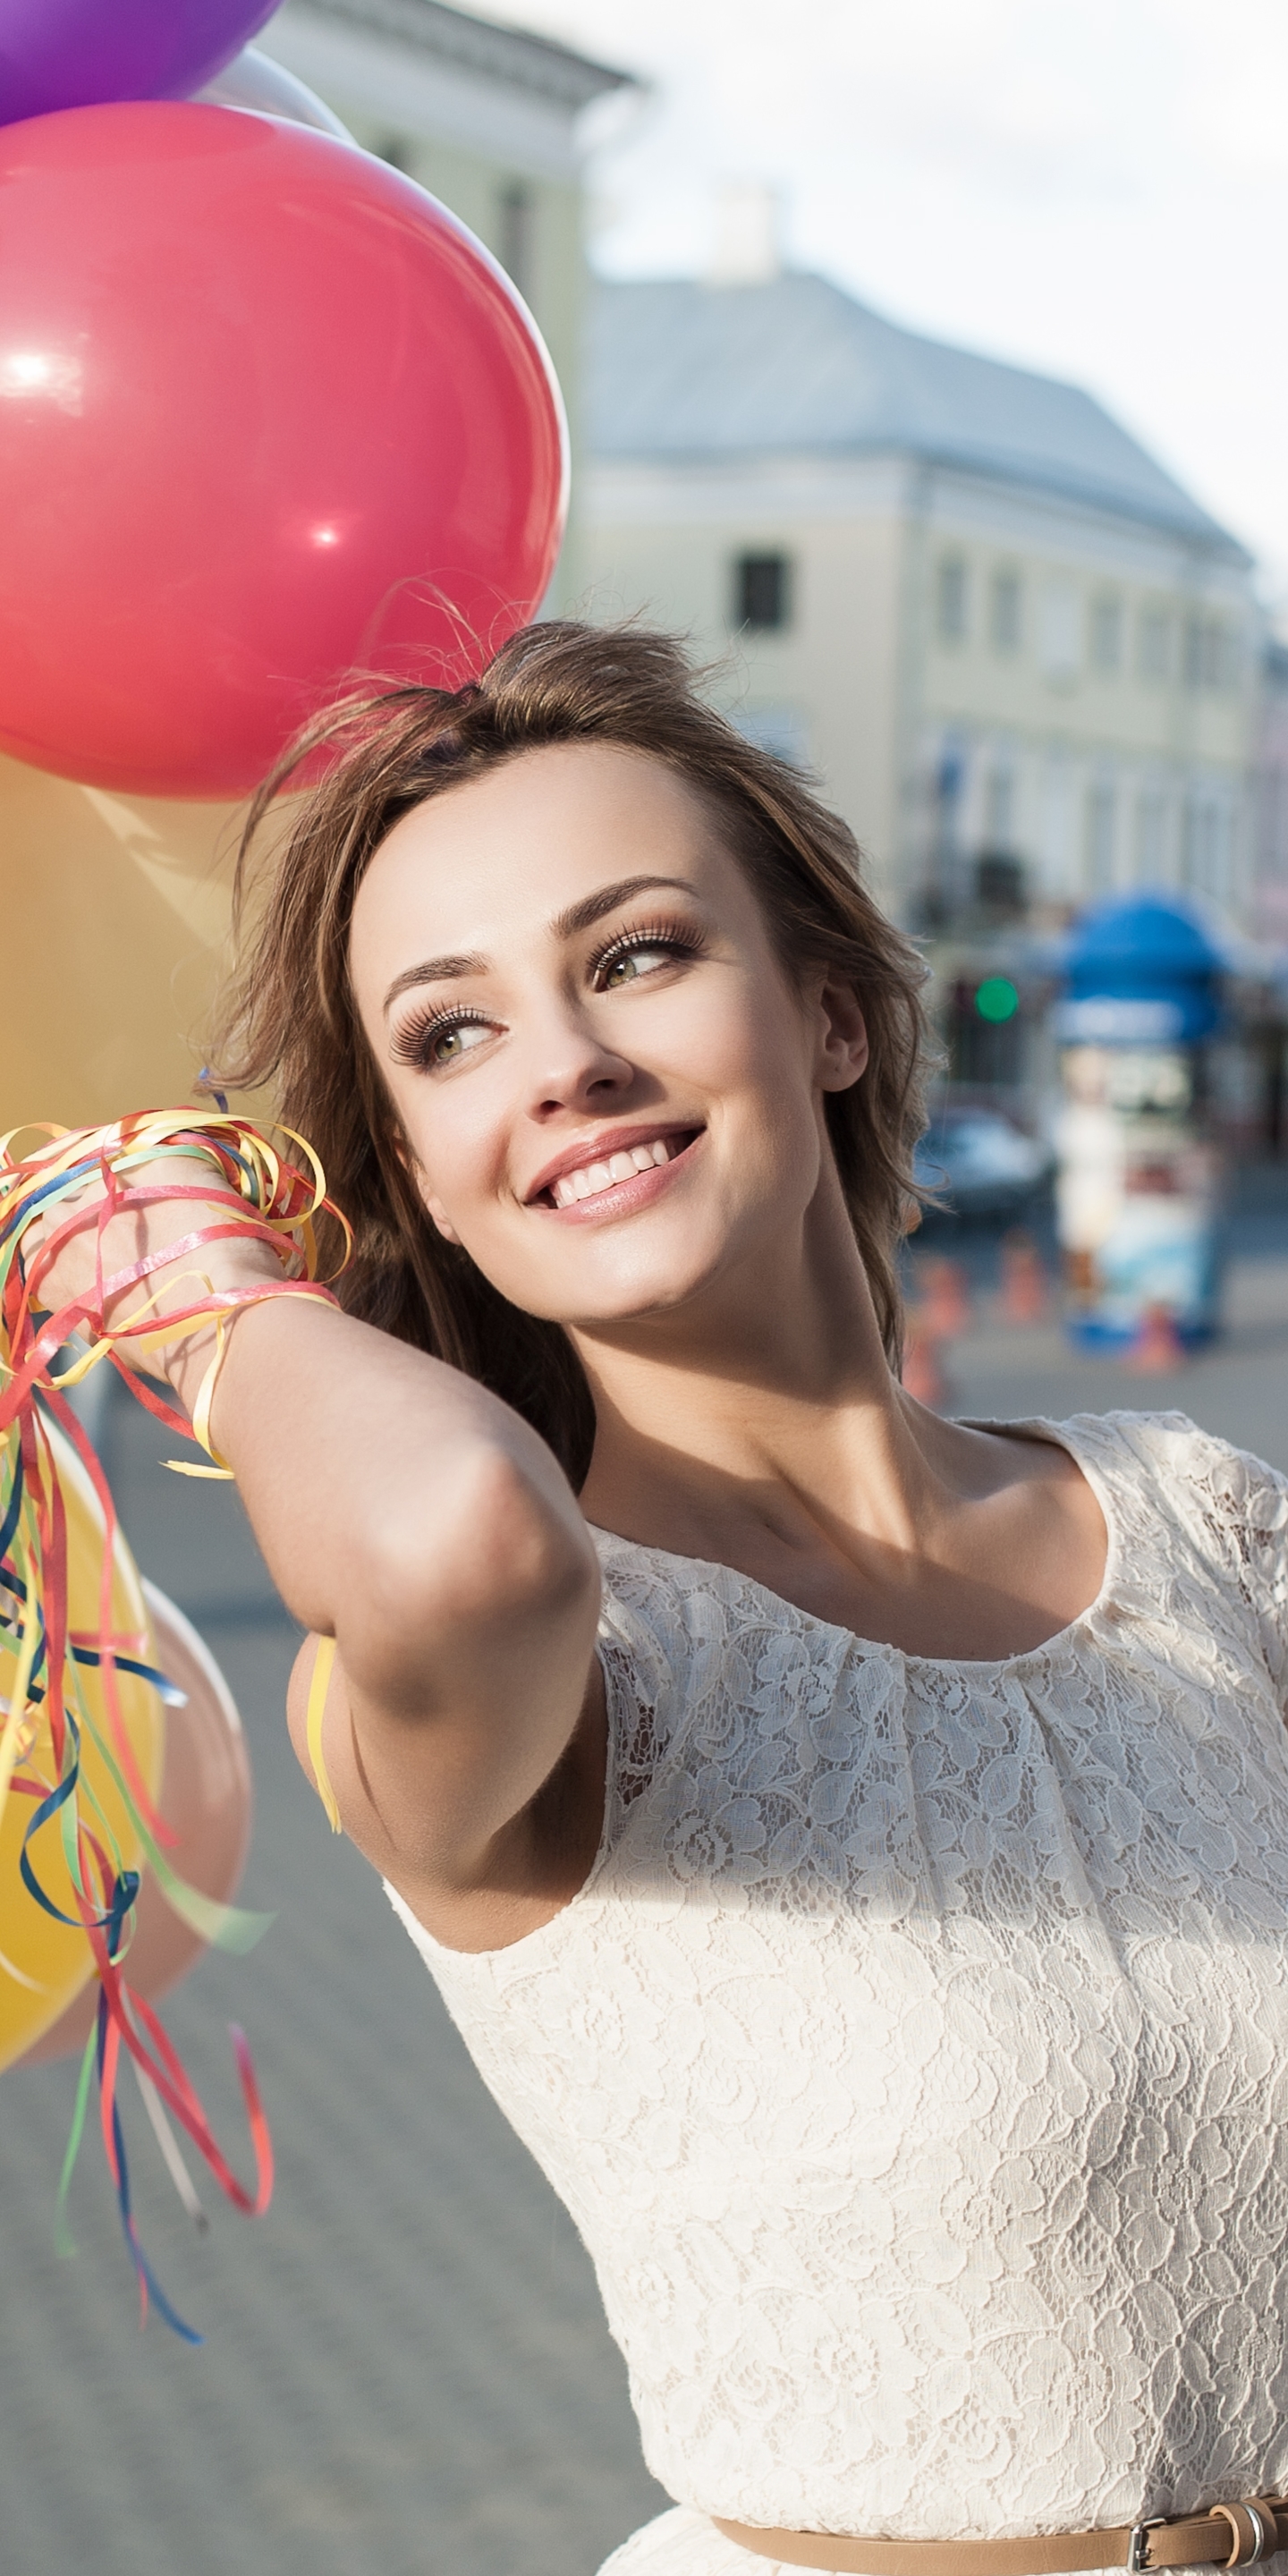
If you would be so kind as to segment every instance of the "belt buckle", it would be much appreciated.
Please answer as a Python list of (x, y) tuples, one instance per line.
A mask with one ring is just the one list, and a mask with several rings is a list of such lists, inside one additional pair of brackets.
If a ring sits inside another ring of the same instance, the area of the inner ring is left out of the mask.
[(1150, 2534), (1155, 2530), (1162, 2527), (1168, 2517), (1157, 2516), (1137, 2523), (1131, 2528), (1126, 2565), (1127, 2576), (1149, 2576), (1150, 2563), (1147, 2554)]

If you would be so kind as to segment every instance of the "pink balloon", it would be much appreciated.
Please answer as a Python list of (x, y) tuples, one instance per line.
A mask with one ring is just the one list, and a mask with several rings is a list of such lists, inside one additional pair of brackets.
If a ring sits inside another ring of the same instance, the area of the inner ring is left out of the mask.
[(453, 216), (397, 171), (322, 134), (214, 107), (150, 103), (80, 109), (0, 130), (0, 750), (96, 786), (175, 797), (239, 795), (260, 777), (295, 729), (356, 672), (457, 685), (541, 603), (558, 552), (566, 506), (566, 435), (557, 386), (536, 330), (503, 273)]
[[(253, 1792), (250, 1767), (239, 1715), (217, 1664), (193, 1626), (155, 1586), (143, 1584), (156, 1638), (160, 1668), (187, 1694), (186, 1706), (168, 1708), (159, 1813), (178, 1838), (166, 1854), (178, 1875), (220, 1903), (230, 1902), (240, 1881), (250, 1837)], [(136, 1923), (125, 1971), (128, 1983), (151, 2002), (167, 1992), (190, 1968), (206, 1944), (168, 1905), (153, 1875), (145, 1872), (137, 1904)], [(58, 2019), (17, 2063), (31, 2063), (81, 2050), (96, 2017), (99, 1987), (93, 1978)]]

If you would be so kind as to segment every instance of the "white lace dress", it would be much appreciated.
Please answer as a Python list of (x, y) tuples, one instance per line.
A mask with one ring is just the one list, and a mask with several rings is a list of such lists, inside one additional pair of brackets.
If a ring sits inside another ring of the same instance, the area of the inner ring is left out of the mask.
[(475, 1956), (445, 1950), (395, 1901), (489, 2087), (569, 2208), (592, 2254), (655, 2474), (679, 2503), (614, 2554), (612, 2576), (767, 2576), (706, 2518), (902, 2537), (997, 2536), (1121, 2523), (1288, 2484), (1288, 1561), (1288, 1483), (1174, 1415), (1031, 1424), (1072, 1451), (1102, 1501), (1112, 1540), (1103, 1590), (1090, 1610), (1042, 1648), (1001, 1661), (947, 1663), (860, 1641), (725, 1568), (602, 1537), (612, 1761), (604, 1840), (587, 1886), (555, 1921), (505, 1950)]

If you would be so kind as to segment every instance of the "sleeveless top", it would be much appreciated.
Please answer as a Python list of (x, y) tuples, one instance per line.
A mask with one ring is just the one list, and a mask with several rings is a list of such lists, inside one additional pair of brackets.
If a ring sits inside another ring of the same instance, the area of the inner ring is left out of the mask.
[(603, 1841), (586, 1886), (556, 1919), (509, 1947), (475, 1956), (444, 1948), (389, 1891), (487, 2085), (571, 2212), (594, 2260), (611, 2329), (625, 2355), (649, 2468), (681, 2505), (618, 2552), (613, 2568), (659, 2576), (767, 2576), (704, 2518), (906, 2538), (990, 2537), (1114, 2524), (1288, 2485), (1288, 1481), (1177, 1416), (1117, 1415), (1014, 1425), (1071, 1451), (1102, 1504), (1111, 1540), (1102, 1590), (1089, 1610), (1042, 1647), (1003, 1660), (948, 1662), (862, 1641), (728, 1569), (599, 1534), (611, 1750)]

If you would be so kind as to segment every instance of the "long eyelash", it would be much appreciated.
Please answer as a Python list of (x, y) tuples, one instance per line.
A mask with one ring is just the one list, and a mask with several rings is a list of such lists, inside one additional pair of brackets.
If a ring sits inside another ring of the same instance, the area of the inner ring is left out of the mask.
[(642, 948), (665, 946), (681, 955), (694, 956), (701, 952), (701, 939), (691, 924), (672, 919), (655, 921), (635, 927), (606, 941), (593, 953), (588, 963), (590, 975), (594, 976), (617, 957)]
[(429, 1060), (429, 1048), (434, 1037), (445, 1030), (465, 1025), (486, 1025), (484, 1015), (479, 1012), (448, 1006), (427, 1010), (408, 1023), (392, 1042), (390, 1052), (395, 1061), (408, 1066), (424, 1068)]
[[(616, 957), (649, 946), (666, 946), (679, 955), (694, 956), (700, 953), (702, 941), (690, 924), (668, 918), (639, 925), (604, 942), (589, 958), (589, 973), (594, 976)], [(451, 1005), (428, 1009), (411, 1020), (392, 1042), (390, 1052), (396, 1062), (415, 1067), (425, 1067), (433, 1039), (444, 1030), (467, 1025), (487, 1025), (485, 1014)]]

